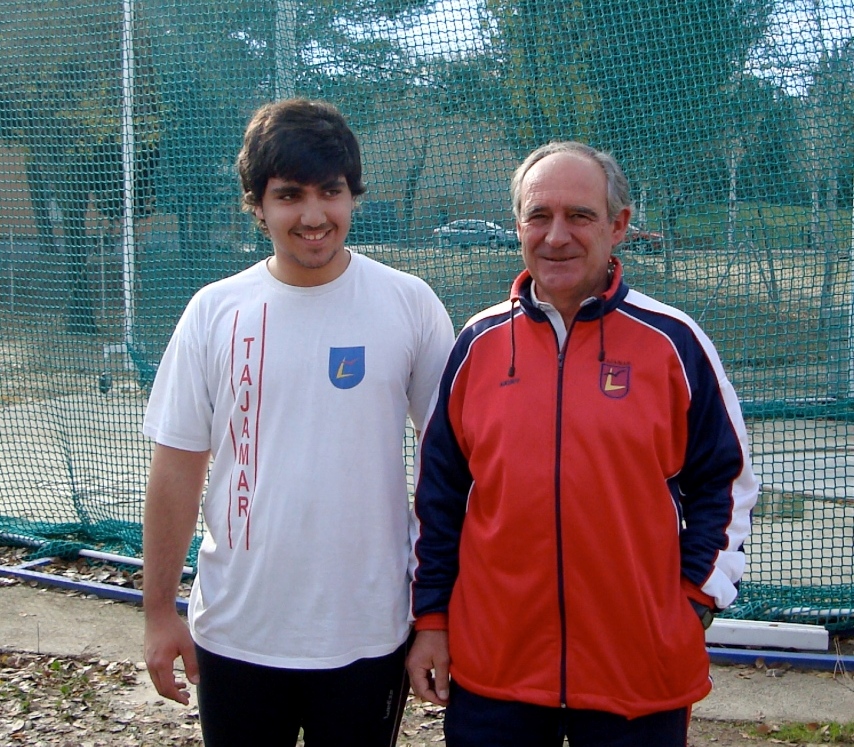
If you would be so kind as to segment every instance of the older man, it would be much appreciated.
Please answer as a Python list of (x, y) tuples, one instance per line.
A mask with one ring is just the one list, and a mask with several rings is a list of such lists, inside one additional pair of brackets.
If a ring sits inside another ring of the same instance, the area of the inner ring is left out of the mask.
[(566, 738), (573, 747), (685, 746), (691, 705), (711, 690), (704, 634), (713, 614), (733, 602), (746, 561), (742, 550), (759, 487), (749, 464), (746, 433), (738, 402), (711, 341), (687, 315), (628, 288), (613, 250), (623, 239), (632, 213), (628, 183), (611, 156), (576, 142), (547, 144), (530, 155), (513, 175), (512, 196), (526, 269), (514, 282), (509, 300), (476, 315), (460, 334), (443, 377), (437, 402), (423, 439), (416, 505), (419, 523), (413, 591), (417, 636), (408, 664), (414, 690), (422, 698), (447, 706), (445, 725), (447, 746), (560, 745)]

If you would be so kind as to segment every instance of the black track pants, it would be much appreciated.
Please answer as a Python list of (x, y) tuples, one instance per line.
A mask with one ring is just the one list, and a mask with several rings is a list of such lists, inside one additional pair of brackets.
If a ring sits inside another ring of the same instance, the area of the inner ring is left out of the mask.
[(407, 648), (406, 643), (391, 654), (383, 657), (362, 659), (342, 668), (319, 670), (280, 669), (257, 665), (216, 655), (197, 646), (200, 677), (197, 694), (205, 747), (251, 747), (256, 745), (294, 747), (302, 727), (306, 747), (339, 747), (343, 744), (358, 744), (367, 747), (389, 747), (395, 743), (409, 687), (404, 665)]

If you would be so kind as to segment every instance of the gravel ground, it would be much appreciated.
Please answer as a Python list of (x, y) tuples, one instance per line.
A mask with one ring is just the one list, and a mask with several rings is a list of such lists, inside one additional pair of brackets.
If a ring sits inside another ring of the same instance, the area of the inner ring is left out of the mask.
[[(131, 692), (138, 677), (147, 676), (140, 664), (129, 662), (111, 662), (94, 659), (77, 659), (12, 652), (0, 653), (0, 744), (17, 745), (72, 747), (196, 747), (202, 744), (197, 709), (177, 711), (162, 705), (134, 703)], [(442, 733), (442, 709), (411, 698), (407, 706), (398, 743), (398, 747), (427, 747), (444, 744)], [(765, 737), (748, 737), (746, 724), (693, 720), (689, 743), (690, 747), (740, 745), (751, 742), (765, 742)], [(359, 745), (358, 740), (342, 735), (342, 745)]]

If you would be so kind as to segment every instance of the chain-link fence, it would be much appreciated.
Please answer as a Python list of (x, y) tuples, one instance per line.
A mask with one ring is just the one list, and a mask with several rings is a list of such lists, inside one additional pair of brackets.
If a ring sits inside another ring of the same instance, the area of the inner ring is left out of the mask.
[(851, 253), (854, 164), (854, 61), (852, 0), (635, 0), (623, 4), (604, 0), (212, 0), (196, 3), (169, 0), (0, 0), (0, 538), (38, 543), (44, 551), (86, 545), (138, 555), (145, 473), (151, 447), (139, 434), (146, 393), (166, 341), (185, 302), (200, 285), (256, 262), (270, 248), (241, 210), (234, 161), (249, 114), (266, 100), (295, 95), (328, 99), (342, 109), (362, 142), (368, 188), (350, 234), (352, 248), (419, 275), (434, 286), (459, 327), (473, 311), (504, 298), (520, 265), (507, 189), (512, 170), (531, 149), (552, 139), (579, 139), (613, 152), (624, 166), (635, 191), (635, 226), (620, 251), (630, 284), (692, 314), (713, 338), (743, 401), (757, 470), (763, 483), (737, 616), (852, 626), (854, 598), (854, 456), (851, 445), (854, 385)]

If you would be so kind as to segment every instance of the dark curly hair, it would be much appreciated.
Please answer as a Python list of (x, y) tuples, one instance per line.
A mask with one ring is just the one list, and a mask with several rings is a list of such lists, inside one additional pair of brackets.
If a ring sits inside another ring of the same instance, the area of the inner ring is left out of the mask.
[(304, 184), (319, 184), (343, 175), (353, 196), (359, 196), (365, 192), (362, 176), (361, 156), (358, 141), (338, 109), (327, 102), (295, 98), (267, 104), (257, 110), (250, 121), (245, 132), (243, 145), (237, 157), (237, 167), (244, 192), (243, 209), (251, 213), (261, 202), (269, 180), (278, 178)]

